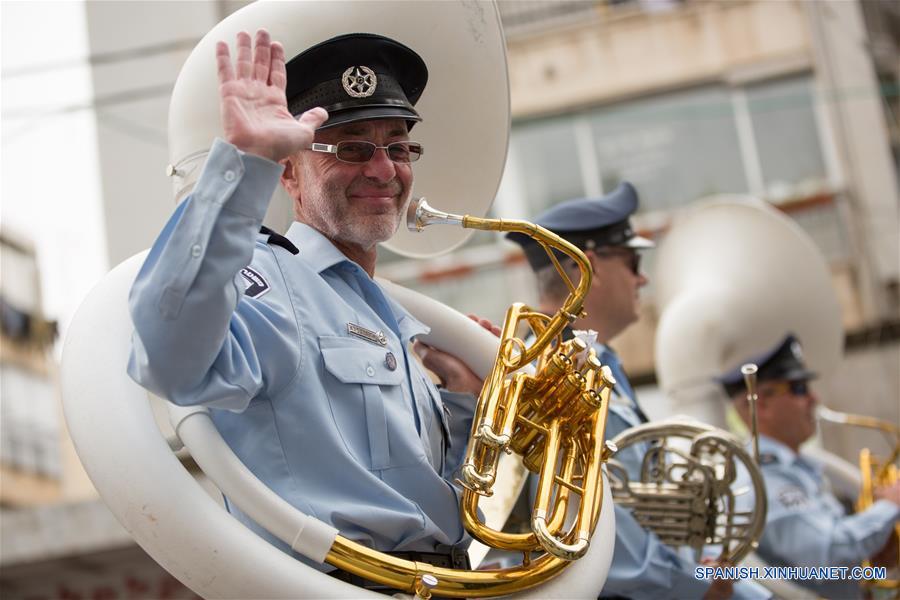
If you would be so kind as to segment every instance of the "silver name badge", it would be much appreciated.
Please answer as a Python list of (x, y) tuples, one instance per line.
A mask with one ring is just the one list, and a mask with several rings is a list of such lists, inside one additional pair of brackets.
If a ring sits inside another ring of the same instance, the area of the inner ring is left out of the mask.
[(386, 335), (381, 331), (376, 332), (365, 328), (359, 325), (352, 323), (347, 323), (347, 330), (349, 334), (381, 346), (386, 346), (387, 342)]

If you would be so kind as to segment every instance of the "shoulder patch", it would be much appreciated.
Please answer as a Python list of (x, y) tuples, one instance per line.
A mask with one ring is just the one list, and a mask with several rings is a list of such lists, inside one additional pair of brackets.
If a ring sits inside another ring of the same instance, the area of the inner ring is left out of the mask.
[(241, 269), (240, 274), (243, 277), (247, 284), (244, 292), (246, 296), (256, 299), (262, 296), (269, 291), (270, 286), (263, 276), (255, 270), (249, 267), (245, 267)]
[(808, 503), (808, 499), (807, 496), (803, 490), (797, 487), (787, 487), (778, 492), (778, 501), (786, 508), (793, 508), (800, 507)]

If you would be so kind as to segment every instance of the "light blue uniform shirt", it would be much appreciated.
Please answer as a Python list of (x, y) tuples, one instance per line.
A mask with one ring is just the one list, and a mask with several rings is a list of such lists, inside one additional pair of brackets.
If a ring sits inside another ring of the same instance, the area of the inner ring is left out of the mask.
[[(294, 223), (286, 235), (300, 253), (267, 243), (268, 236), (257, 233), (283, 167), (260, 157), (245, 154), (217, 139), (193, 194), (178, 207), (153, 246), (132, 289), (130, 300), (135, 329), (128, 374), (148, 389), (180, 405), (206, 405), (224, 439), (253, 473), (296, 508), (339, 529), (342, 535), (379, 550), (439, 551), (468, 541), (459, 517), (459, 492), (450, 482), (463, 457), (472, 417), (473, 397), (467, 394), (440, 394), (408, 349), (411, 338), (428, 331), (322, 235), (306, 225)], [(230, 511), (275, 545), (288, 549), (231, 505)]]
[[(811, 458), (795, 453), (785, 445), (771, 438), (760, 435), (759, 444), (761, 470), (766, 485), (768, 502), (767, 522), (757, 551), (760, 557), (774, 566), (821, 567), (854, 567), (883, 548), (900, 516), (900, 507), (886, 500), (877, 501), (868, 510), (849, 516), (828, 488), (821, 464)], [(861, 597), (861, 591), (855, 581), (849, 580), (795, 581), (824, 597), (845, 599)]]
[[(639, 600), (677, 599), (682, 600), (701, 598), (708, 591), (709, 581), (695, 578), (694, 574), (697, 563), (681, 555), (661, 541), (655, 534), (639, 525), (628, 509), (615, 505), (616, 530), (613, 560), (600, 597), (623, 597)], [(602, 344), (594, 344), (601, 364), (609, 366), (617, 383), (611, 396), (606, 433), (607, 439), (611, 439), (626, 429), (642, 424), (636, 398), (618, 357), (612, 349)], [(630, 478), (639, 480), (641, 463), (650, 444), (636, 444), (616, 454), (616, 458), (628, 472)], [(733, 598), (770, 598), (771, 594), (753, 581), (739, 581), (734, 584)]]

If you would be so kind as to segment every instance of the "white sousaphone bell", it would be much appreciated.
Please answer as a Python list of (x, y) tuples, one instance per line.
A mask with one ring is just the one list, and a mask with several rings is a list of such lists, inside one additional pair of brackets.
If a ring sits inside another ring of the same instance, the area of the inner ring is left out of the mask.
[[(152, 397), (126, 375), (132, 328), (126, 297), (146, 253), (139, 253), (112, 270), (89, 294), (71, 323), (63, 355), (62, 380), (66, 420), (80, 457), (105, 503), (146, 552), (183, 583), (205, 598), (354, 598), (378, 596), (307, 567), (255, 535), (235, 519), (186, 470), (173, 451), (186, 447), (203, 472), (237, 505), (297, 551), (321, 563), (336, 537), (336, 530), (296, 510), (265, 487), (245, 469), (222, 440), (203, 408), (177, 408)], [(177, 202), (187, 196), (198, 178), (213, 138), (221, 135), (214, 46), (219, 39), (232, 44), (236, 33), (265, 27), (291, 56), (320, 41), (348, 32), (371, 32), (391, 37), (418, 51), (429, 68), (429, 83), (417, 107), (425, 120), (415, 126), (414, 137), (426, 147), (425, 157), (415, 165), (416, 192), (456, 212), (484, 216), (495, 195), (505, 161), (509, 124), (509, 99), (504, 40), (495, 4), (461, 0), (442, 2), (258, 2), (240, 9), (213, 28), (198, 44), (181, 71), (173, 93), (169, 114), (170, 168)], [(462, 357), (479, 376), (486, 376), (497, 349), (497, 339), (451, 309), (408, 290), (391, 285), (391, 294), (433, 329), (426, 342)], [(588, 554), (551, 582), (517, 596), (597, 598), (611, 561), (613, 534), (612, 505), (607, 496), (595, 539)], [(408, 256), (430, 256), (462, 244), (471, 232), (456, 228), (437, 228), (417, 236), (402, 230), (385, 246)], [(266, 223), (283, 232), (292, 212), (288, 199), (279, 191), (270, 206)], [(166, 405), (171, 426), (154, 416)], [(502, 521), (510, 506), (500, 506), (492, 518)]]
[(655, 364), (659, 385), (670, 405), (658, 411), (667, 414), (685, 414), (720, 427), (725, 427), (725, 408), (720, 389), (714, 378), (747, 358), (768, 349), (791, 330), (803, 343), (805, 362), (817, 373), (831, 372), (841, 358), (843, 339), (840, 309), (832, 286), (827, 263), (810, 237), (788, 217), (767, 203), (749, 196), (725, 195), (700, 201), (678, 216), (658, 248), (653, 280), (659, 322), (656, 334)]
[[(659, 321), (655, 342), (656, 374), (667, 405), (655, 407), (655, 416), (687, 415), (718, 427), (727, 428), (721, 388), (713, 379), (745, 358), (761, 353), (791, 331), (803, 342), (804, 362), (814, 371), (823, 375), (834, 371), (843, 355), (843, 329), (840, 309), (827, 262), (811, 237), (787, 215), (757, 198), (740, 195), (721, 195), (699, 201), (678, 215), (658, 248), (653, 280)], [(859, 487), (858, 468), (832, 453), (816, 448), (806, 450), (824, 462), (833, 484), (847, 490)]]
[[(743, 195), (721, 195), (699, 201), (678, 215), (658, 248), (653, 280), (659, 321), (655, 343), (656, 374), (667, 405), (654, 407), (657, 417), (687, 416), (727, 429), (723, 393), (714, 378), (748, 357), (765, 351), (791, 331), (803, 342), (804, 360), (813, 371), (825, 374), (833, 371), (842, 357), (843, 341), (841, 313), (826, 260), (810, 237), (792, 219), (764, 201)], [(822, 462), (834, 489), (857, 490), (861, 482), (858, 469), (846, 460), (820, 448), (805, 449)], [(805, 599), (815, 595), (788, 581), (765, 580), (760, 582), (778, 596)], [(765, 566), (754, 553), (743, 562), (748, 566)]]

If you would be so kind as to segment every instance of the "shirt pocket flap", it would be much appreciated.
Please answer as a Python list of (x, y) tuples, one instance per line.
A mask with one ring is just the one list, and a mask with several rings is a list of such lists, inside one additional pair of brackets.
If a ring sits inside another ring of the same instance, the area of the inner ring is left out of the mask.
[[(371, 384), (376, 385), (398, 385), (402, 382), (403, 372), (399, 367), (392, 371), (387, 366), (387, 355), (390, 351), (386, 348), (377, 347), (364, 341), (335, 336), (319, 336), (319, 344), (326, 370), (343, 383)], [(399, 366), (399, 360), (395, 365)]]

